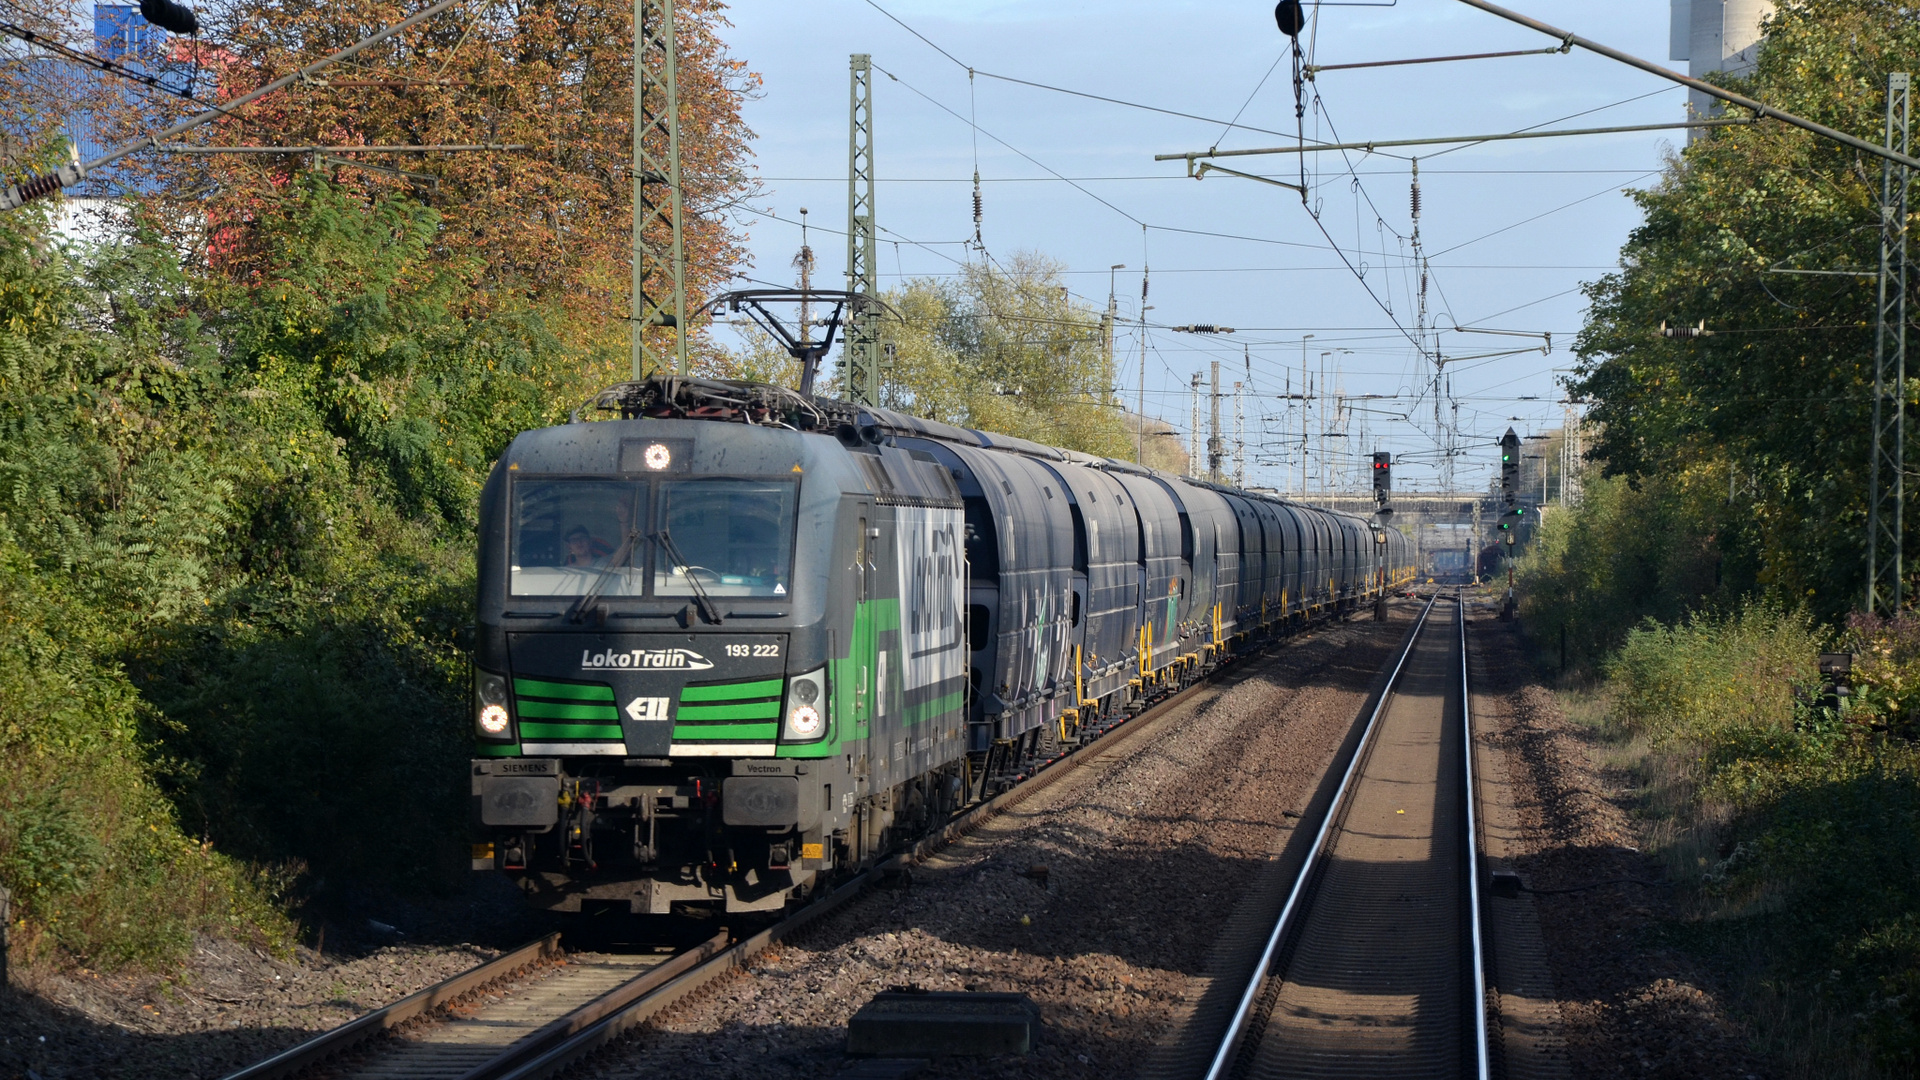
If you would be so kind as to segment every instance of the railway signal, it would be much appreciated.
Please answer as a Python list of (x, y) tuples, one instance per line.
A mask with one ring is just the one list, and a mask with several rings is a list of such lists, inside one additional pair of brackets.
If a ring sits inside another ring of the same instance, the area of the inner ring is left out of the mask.
[(1510, 510), (1514, 506), (1520, 480), (1520, 439), (1513, 429), (1509, 428), (1500, 441), (1501, 457), (1501, 476), (1502, 494), (1505, 508)]
[(1306, 19), (1301, 0), (1280, 0), (1275, 9), (1275, 20), (1281, 32), (1290, 38), (1296, 39), (1305, 27)]
[(1514, 526), (1524, 511), (1516, 505), (1520, 481), (1520, 439), (1513, 429), (1509, 428), (1500, 441), (1501, 455), (1501, 480), (1503, 508), (1499, 523), (1504, 543), (1510, 546), (1515, 542)]
[(197, 17), (191, 9), (172, 0), (141, 0), (140, 11), (147, 22), (175, 34), (184, 35), (193, 35), (198, 33)]
[(1376, 572), (1382, 587), (1376, 602), (1374, 615), (1376, 621), (1383, 621), (1387, 618), (1385, 585), (1387, 577), (1386, 556), (1387, 531), (1386, 522), (1394, 512), (1390, 504), (1391, 486), (1391, 452), (1377, 451), (1372, 453), (1372, 484), (1376, 507), (1375, 522)]
[(1525, 507), (1515, 506), (1504, 512), (1499, 520), (1498, 528), (1501, 532), (1504, 544), (1513, 545), (1516, 540), (1515, 526), (1525, 517)]

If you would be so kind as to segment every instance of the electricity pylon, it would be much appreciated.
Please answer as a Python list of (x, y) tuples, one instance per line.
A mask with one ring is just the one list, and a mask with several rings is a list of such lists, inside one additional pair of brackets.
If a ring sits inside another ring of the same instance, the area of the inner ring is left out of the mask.
[[(666, 366), (667, 358), (648, 344), (646, 329), (662, 325), (673, 330), (672, 363), (677, 374), (688, 373), (686, 330), (686, 267), (682, 201), (679, 107), (674, 0), (634, 0), (633, 246), (630, 333), (633, 380), (638, 380)], [(663, 245), (657, 235), (664, 230), (669, 236)]]
[[(850, 55), (850, 104), (847, 291), (877, 298), (877, 244), (874, 208), (873, 135), (871, 66), (869, 53)], [(855, 304), (850, 312), (844, 353), (845, 391), (854, 402), (871, 407), (880, 406), (884, 356), (880, 341), (879, 312), (874, 306)]]
[[(1904, 446), (1908, 197), (1911, 175), (1905, 164), (1883, 159), (1880, 259), (1876, 305), (1875, 376), (1872, 424), (1874, 438), (1869, 499), (1866, 611), (1891, 616), (1897, 613), (1902, 601), (1903, 576)], [(1910, 74), (1889, 72), (1886, 103), (1885, 146), (1909, 155)]]

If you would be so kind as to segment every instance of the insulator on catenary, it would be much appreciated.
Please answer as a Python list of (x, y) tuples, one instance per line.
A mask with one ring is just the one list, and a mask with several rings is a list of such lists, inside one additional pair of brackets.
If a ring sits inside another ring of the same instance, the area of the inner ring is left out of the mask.
[(1714, 336), (1715, 332), (1706, 328), (1702, 319), (1696, 326), (1692, 327), (1683, 326), (1671, 327), (1664, 321), (1660, 325), (1660, 333), (1662, 337), (1673, 339), (1694, 339)]
[(1417, 183), (1411, 186), (1411, 209), (1412, 213), (1416, 218), (1420, 215), (1422, 208), (1421, 190)]
[(62, 185), (58, 174), (49, 173), (31, 179), (19, 186), (22, 202), (37, 199), (60, 189)]

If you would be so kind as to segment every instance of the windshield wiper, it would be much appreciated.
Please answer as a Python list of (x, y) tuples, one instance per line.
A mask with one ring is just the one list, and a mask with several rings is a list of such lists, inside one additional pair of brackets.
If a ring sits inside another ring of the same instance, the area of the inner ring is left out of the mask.
[(620, 547), (610, 555), (606, 564), (585, 593), (579, 597), (566, 613), (567, 621), (577, 623), (582, 622), (587, 611), (592, 608), (616, 569), (621, 568), (621, 564), (630, 561), (630, 555), (641, 534), (637, 527), (628, 532)]
[(693, 591), (702, 615), (710, 622), (717, 625), (723, 622), (718, 610), (705, 588), (698, 581), (696, 571), (706, 569), (692, 565), (682, 554), (668, 532), (663, 529), (654, 534), (654, 538), (666, 551), (669, 557), (683, 569), (687, 582)]

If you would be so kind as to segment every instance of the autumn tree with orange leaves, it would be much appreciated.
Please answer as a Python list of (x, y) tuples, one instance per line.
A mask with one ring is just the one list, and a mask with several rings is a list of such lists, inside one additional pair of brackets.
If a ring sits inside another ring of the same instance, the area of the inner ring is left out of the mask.
[[(523, 145), (525, 151), (342, 155), (355, 163), (317, 162), (337, 182), (372, 192), (400, 188), (440, 212), (440, 246), (475, 265), (477, 295), (504, 294), (560, 314), (551, 329), (575, 345), (624, 343), (630, 287), (633, 27), (631, 6), (602, 0), (471, 0), (410, 31), (204, 130), (205, 143), (225, 145)], [(731, 211), (752, 189), (744, 167), (752, 134), (741, 119), (741, 102), (760, 82), (723, 43), (725, 5), (714, 0), (687, 0), (677, 7), (685, 223), (690, 301), (709, 295), (729, 279), (744, 255)], [(264, 83), (405, 17), (421, 5), (378, 0), (265, 0), (215, 12), (212, 36), (241, 60), (226, 76), (226, 95)], [(317, 164), (305, 155), (223, 156), (212, 160), (222, 191), (205, 209), (214, 266), (239, 277), (269, 272), (251, 238), (263, 210), (285, 192), (290, 177)]]

